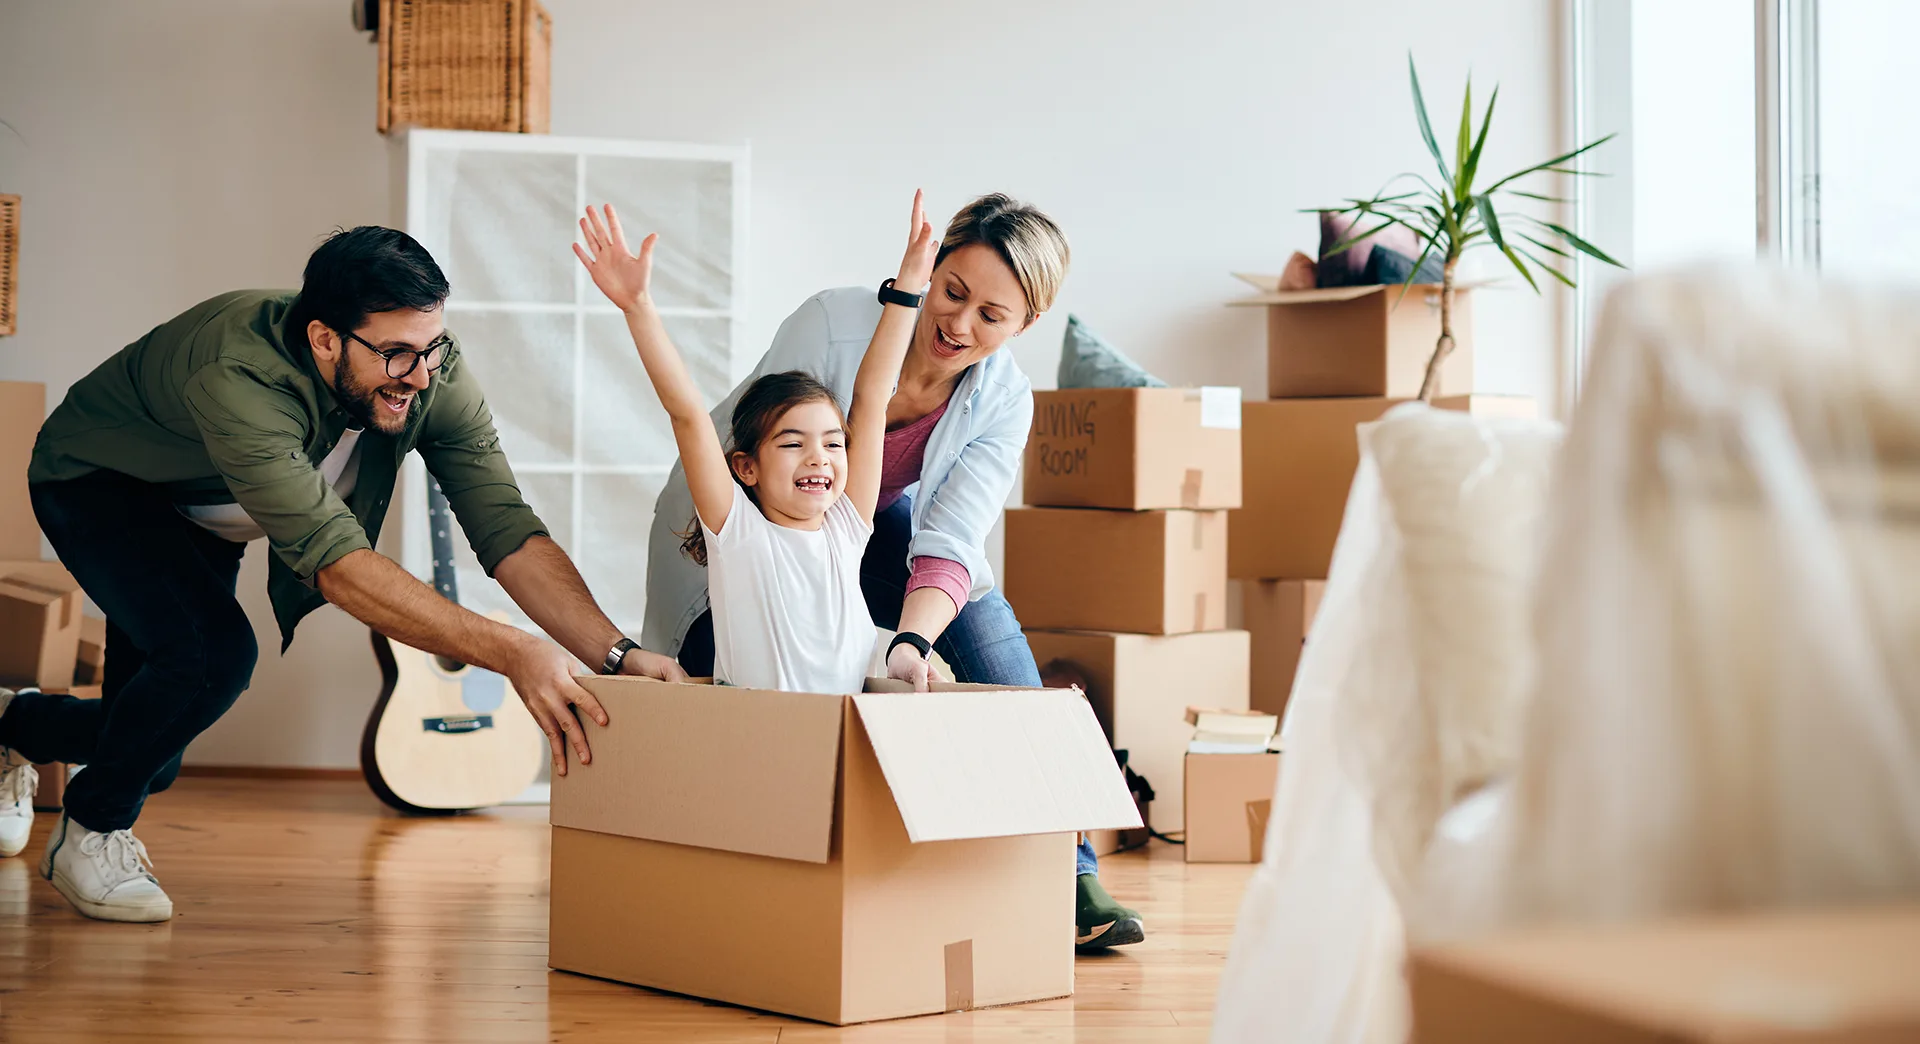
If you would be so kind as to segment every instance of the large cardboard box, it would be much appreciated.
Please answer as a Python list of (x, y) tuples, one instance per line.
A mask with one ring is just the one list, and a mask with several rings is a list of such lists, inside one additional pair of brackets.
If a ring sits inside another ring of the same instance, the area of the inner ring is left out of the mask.
[(1074, 846), (1077, 831), (1138, 826), (1133, 804), (1086, 700), (1070, 690), (1007, 690), (941, 684), (934, 693), (878, 692), (855, 696), (793, 693), (625, 678), (581, 678), (609, 712), (608, 727), (587, 726), (594, 759), (553, 780), (549, 964), (560, 969), (838, 1024), (991, 1006), (1070, 995), (1073, 983)]
[(1154, 828), (1167, 833), (1183, 828), (1183, 760), (1193, 732), (1185, 717), (1187, 706), (1197, 704), (1225, 709), (1245, 709), (1248, 691), (1248, 634), (1244, 631), (1213, 631), (1170, 636), (1084, 631), (1027, 630), (1026, 637), (1042, 672), (1057, 661), (1071, 666), (1087, 680), (1087, 697), (1111, 745), (1128, 750), (1129, 765), (1154, 788)]
[(1307, 636), (1326, 584), (1320, 580), (1252, 580), (1240, 582), (1243, 627), (1251, 634), (1250, 709), (1266, 712), (1282, 719)]
[(0, 684), (15, 687), (31, 685), (44, 689), (64, 689), (72, 684), (80, 640), (82, 600), (79, 586), (58, 563), (34, 562), (0, 562)]
[[(1374, 421), (1406, 398), (1323, 398), (1275, 400), (1243, 403), (1243, 506), (1229, 514), (1229, 574), (1236, 579), (1325, 579), (1359, 457), (1357, 425)], [(1525, 397), (1473, 395), (1438, 399), (1435, 406), (1489, 416), (1533, 416), (1533, 401)]]
[(33, 446), (46, 415), (45, 387), (40, 383), (0, 381), (0, 560), (38, 560), (41, 556), (41, 534), (28, 497), (27, 474)]
[(1235, 754), (1188, 752), (1184, 764), (1185, 833), (1183, 850), (1186, 862), (1258, 863), (1262, 858), (1265, 829), (1276, 784), (1280, 754), (1276, 752)]
[(1073, 389), (1034, 392), (1034, 418), (1023, 471), (1024, 499), (1028, 505), (1122, 509), (1220, 509), (1237, 507), (1241, 504), (1240, 388), (1209, 387), (1192, 389), (1162, 388)]
[[(1362, 397), (1413, 397), (1419, 393), (1427, 365), (1440, 334), (1440, 287), (1420, 284), (1407, 289), (1394, 285), (1330, 288), (1265, 294), (1233, 303), (1266, 306), (1268, 319), (1268, 394), (1270, 398)], [(1453, 322), (1455, 348), (1441, 368), (1439, 395), (1463, 395), (1473, 392), (1473, 290), (1456, 288)]]
[(1422, 1044), (1708, 1044), (1887, 1044), (1920, 1041), (1920, 906), (1902, 905), (1771, 912), (1615, 926), (1569, 926), (1530, 930), (1469, 943), (1414, 951), (1409, 965), (1415, 1039)]
[(1003, 591), (1023, 625), (1029, 628), (1103, 630), (1164, 634), (1223, 629), (1226, 615), (1227, 511), (1120, 511), (1093, 509), (1015, 508), (1006, 511)]

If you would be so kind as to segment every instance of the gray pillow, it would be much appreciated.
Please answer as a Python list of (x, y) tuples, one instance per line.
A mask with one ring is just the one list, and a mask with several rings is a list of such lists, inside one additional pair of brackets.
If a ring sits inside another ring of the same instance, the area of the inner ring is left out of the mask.
[(1057, 384), (1059, 388), (1165, 387), (1165, 383), (1147, 372), (1070, 314), (1067, 322), (1058, 372)]

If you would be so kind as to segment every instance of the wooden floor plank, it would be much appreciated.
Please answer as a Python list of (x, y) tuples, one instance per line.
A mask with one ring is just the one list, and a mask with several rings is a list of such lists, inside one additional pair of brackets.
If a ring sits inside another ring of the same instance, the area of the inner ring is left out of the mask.
[(1098, 1041), (1116, 1044), (1197, 1044), (1207, 1038), (1212, 1002), (1249, 866), (1188, 866), (1166, 845), (1105, 860), (1102, 877), (1113, 894), (1142, 911), (1150, 930), (1145, 944), (1078, 960), (1074, 997), (982, 1011), (837, 1028), (547, 970), (548, 831), (543, 808), (515, 808), (445, 819), (404, 819), (381, 808), (360, 784), (336, 781), (187, 778), (151, 800), (138, 828), (177, 907), (173, 922), (151, 926), (102, 924), (81, 918), (34, 872), (52, 816), (37, 819), (34, 842), (20, 858), (0, 860), (0, 1040), (20, 1043), (129, 1040), (231, 1042), (336, 1040), (522, 1042), (672, 1041), (693, 1044), (801, 1044), (832, 1041), (913, 1042)]

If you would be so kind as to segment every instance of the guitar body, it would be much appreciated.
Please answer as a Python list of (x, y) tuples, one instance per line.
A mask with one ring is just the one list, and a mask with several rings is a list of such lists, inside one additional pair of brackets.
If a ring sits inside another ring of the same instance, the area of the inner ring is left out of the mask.
[[(533, 784), (550, 749), (537, 723), (504, 676), (475, 666), (454, 663), (392, 641), (377, 632), (370, 637), (384, 683), (363, 731), (360, 754), (362, 769), (374, 793), (389, 806), (410, 813), (453, 813), (500, 804), (517, 796)], [(429, 476), (427, 490), (435, 591), (458, 604), (449, 505), (436, 480)], [(503, 612), (488, 615), (502, 624), (509, 620)]]
[[(369, 717), (361, 745), (361, 766), (374, 793), (393, 808), (412, 813), (449, 813), (496, 805), (512, 799), (535, 782), (548, 749), (539, 727), (504, 676), (468, 664), (450, 672), (434, 655), (409, 648), (374, 632), (371, 643), (383, 674), (382, 691)], [(505, 614), (491, 614), (504, 623)]]

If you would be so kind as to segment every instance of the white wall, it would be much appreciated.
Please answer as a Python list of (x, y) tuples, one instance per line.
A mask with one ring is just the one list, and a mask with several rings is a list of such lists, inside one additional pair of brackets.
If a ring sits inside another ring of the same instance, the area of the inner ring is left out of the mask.
[[(1428, 165), (1411, 121), (1405, 51), (1416, 48), (1433, 110), (1450, 127), (1466, 69), (1503, 89), (1486, 169), (1530, 164), (1562, 145), (1558, 4), (1510, 0), (1446, 6), (1407, 0), (1360, 5), (1206, 2), (1141, 6), (1094, 2), (630, 4), (621, 0), (547, 0), (556, 22), (553, 131), (563, 134), (739, 142), (754, 148), (748, 339), (761, 344), (798, 301), (823, 286), (876, 283), (896, 267), (911, 189), (924, 185), (936, 210), (949, 212), (975, 193), (1001, 188), (1045, 207), (1064, 225), (1075, 247), (1075, 268), (1056, 310), (1014, 347), (1037, 386), (1051, 386), (1063, 317), (1071, 310), (1174, 383), (1239, 383), (1257, 398), (1264, 384), (1262, 316), (1220, 304), (1241, 291), (1228, 270), (1271, 271), (1316, 240), (1313, 219), (1297, 209), (1371, 191), (1389, 174)], [(293, 284), (315, 239), (332, 226), (389, 219), (384, 142), (374, 133), (374, 48), (351, 30), (341, 0), (11, 1), (0, 7), (0, 114), (22, 137), (0, 130), (0, 189), (25, 196), (21, 335), (0, 342), (0, 378), (47, 381), (53, 397), (111, 352), (193, 301), (232, 287)], [(191, 762), (348, 766), (377, 680), (362, 628), (330, 608), (306, 624), (288, 659), (265, 656), (251, 693), (189, 752)], [(1561, 299), (1508, 290), (1486, 293), (1476, 308), (1480, 387), (1554, 397)], [(257, 547), (240, 582), (268, 649), (273, 647)]]

